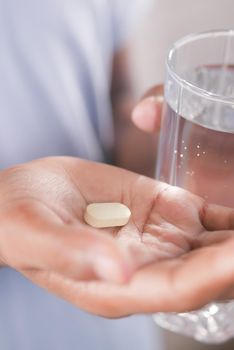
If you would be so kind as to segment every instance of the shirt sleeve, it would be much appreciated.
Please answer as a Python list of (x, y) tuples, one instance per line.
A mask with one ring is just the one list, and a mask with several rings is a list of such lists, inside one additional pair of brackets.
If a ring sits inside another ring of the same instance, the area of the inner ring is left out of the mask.
[(154, 0), (110, 0), (111, 5), (113, 33), (114, 45), (115, 50), (119, 49), (119, 48), (125, 44), (131, 36), (139, 23), (147, 14)]

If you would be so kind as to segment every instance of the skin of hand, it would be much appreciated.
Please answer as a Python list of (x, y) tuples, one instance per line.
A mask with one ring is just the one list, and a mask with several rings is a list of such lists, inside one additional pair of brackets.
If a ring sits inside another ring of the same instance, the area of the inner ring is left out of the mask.
[[(234, 283), (234, 211), (227, 208), (209, 205), (200, 198), (186, 191), (119, 168), (67, 157), (43, 159), (20, 165), (0, 172), (0, 259), (3, 266), (9, 266), (19, 271), (33, 282), (79, 307), (90, 312), (107, 317), (120, 317), (135, 313), (167, 311), (183, 312), (197, 308), (215, 299), (231, 296)], [(85, 224), (83, 217), (86, 205), (94, 202), (122, 202), (130, 208), (132, 213), (129, 223), (122, 228), (95, 229)]]
[(160, 130), (163, 98), (164, 88), (163, 90), (163, 85), (155, 86), (148, 90), (139, 103), (135, 107), (132, 112), (132, 120), (135, 125), (141, 130), (151, 133), (157, 132)]

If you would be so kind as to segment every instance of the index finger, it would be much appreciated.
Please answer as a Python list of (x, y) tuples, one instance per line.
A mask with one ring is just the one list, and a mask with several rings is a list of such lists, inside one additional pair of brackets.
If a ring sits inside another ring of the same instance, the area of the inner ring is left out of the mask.
[(204, 203), (202, 214), (202, 222), (207, 231), (220, 230), (230, 230), (234, 229), (234, 209), (225, 207), (223, 206), (212, 204)]

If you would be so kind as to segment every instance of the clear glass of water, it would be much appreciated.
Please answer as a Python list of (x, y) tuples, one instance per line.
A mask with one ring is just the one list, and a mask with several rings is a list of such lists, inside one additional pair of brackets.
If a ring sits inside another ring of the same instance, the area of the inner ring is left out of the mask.
[[(167, 74), (165, 84), (165, 100), (159, 144), (157, 168), (156, 173), (159, 180), (184, 188), (202, 197), (209, 202), (234, 207), (234, 30), (223, 30), (190, 35), (176, 42), (169, 52), (167, 60)], [(159, 313), (154, 316), (155, 321), (160, 325), (173, 331), (191, 336), (200, 341), (214, 343), (222, 342), (234, 336), (234, 301), (223, 303), (212, 303), (197, 311), (179, 314), (171, 313)]]

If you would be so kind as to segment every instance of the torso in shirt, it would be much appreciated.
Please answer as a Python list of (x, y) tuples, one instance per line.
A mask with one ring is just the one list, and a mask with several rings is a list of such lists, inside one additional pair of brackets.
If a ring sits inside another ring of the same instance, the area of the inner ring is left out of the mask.
[(111, 12), (106, 0), (95, 1), (75, 0), (43, 0), (39, 1), (27, 0), (0, 0), (0, 7), (0, 123), (0, 164), (1, 168), (20, 162), (28, 161), (34, 158), (53, 155), (64, 155), (79, 156), (96, 160), (103, 160), (105, 152), (111, 149), (113, 139), (113, 135), (109, 94), (112, 58), (113, 52), (113, 32), (111, 22)]

